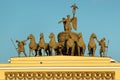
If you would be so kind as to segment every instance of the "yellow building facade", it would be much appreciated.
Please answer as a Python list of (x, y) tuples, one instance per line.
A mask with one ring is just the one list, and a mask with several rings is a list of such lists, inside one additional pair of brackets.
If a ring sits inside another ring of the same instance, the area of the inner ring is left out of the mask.
[(112, 60), (111, 58), (107, 57), (90, 57), (72, 56), (44, 56), (40, 57), (15, 57), (10, 59), (10, 63), (6, 64), (0, 64), (0, 80), (98, 80), (119, 80), (120, 78), (120, 63)]

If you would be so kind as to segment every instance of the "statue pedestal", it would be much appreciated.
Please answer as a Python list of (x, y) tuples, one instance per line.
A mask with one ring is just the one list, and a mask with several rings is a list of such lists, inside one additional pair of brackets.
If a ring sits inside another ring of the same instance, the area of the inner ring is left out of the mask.
[(53, 66), (50, 64), (54, 64), (56, 66), (60, 65), (63, 66), (68, 66), (68, 65), (72, 66), (76, 65), (74, 66), (80, 66), (84, 65), (82, 66), (86, 65), (87, 66), (94, 65), (99, 64), (97, 65), (102, 65), (110, 63), (111, 58), (110, 60), (110, 58), (102, 57), (88, 57), (74, 56), (43, 56), (41, 57), (22, 57), (18, 58), (20, 57), (12, 58), (10, 59), (10, 63), (13, 64), (40, 64), (41, 66), (45, 65), (43, 66)]
[(72, 56), (44, 56), (40, 57), (19, 57), (11, 58), (9, 64), (0, 64), (0, 79), (4, 79), (9, 80), (11, 79), (16, 80), (22, 79), (23, 80), (31, 79), (32, 80), (36, 80), (41, 79), (46, 80), (50, 79), (51, 80), (59, 80), (57, 79), (63, 80), (67, 79), (71, 80), (84, 79), (90, 79), (95, 80), (97, 79), (104, 80), (102, 79), (106, 80), (106, 79), (110, 80), (115, 80), (120, 79), (120, 63), (115, 62), (111, 62), (111, 58), (105, 57), (90, 57)]

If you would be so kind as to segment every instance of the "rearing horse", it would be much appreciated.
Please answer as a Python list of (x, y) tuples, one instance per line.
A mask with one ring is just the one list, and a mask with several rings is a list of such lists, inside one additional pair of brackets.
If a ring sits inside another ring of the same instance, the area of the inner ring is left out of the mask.
[(42, 33), (40, 33), (40, 40), (38, 45), (39, 45), (38, 51), (39, 49), (39, 55), (42, 55), (41, 50), (42, 49), (44, 49), (44, 54), (47, 53), (45, 54), (49, 55), (47, 51), (48, 49), (48, 43), (45, 43), (44, 36), (44, 34)]
[(57, 54), (58, 46), (59, 46), (55, 39), (55, 37), (54, 33), (50, 33), (49, 38), (50, 38), (49, 45), (50, 55), (52, 55), (52, 51), (54, 50), (56, 55), (57, 55), (56, 52)]
[[(72, 35), (70, 34), (68, 35), (68, 38), (66, 42), (67, 52), (66, 52), (67, 55), (69, 55), (69, 52), (70, 52), (71, 56), (74, 56), (75, 43), (74, 43), (74, 40), (72, 39)], [(71, 49), (71, 50), (70, 50)], [(71, 52), (70, 51), (71, 51)]]
[(91, 55), (94, 56), (96, 49), (96, 43), (94, 41), (95, 38), (97, 41), (97, 38), (95, 34), (93, 32), (90, 37), (90, 40), (88, 44), (88, 53), (90, 57)]
[(82, 34), (83, 33), (79, 33), (78, 36), (77, 47), (78, 45), (78, 55), (80, 56), (84, 56), (85, 50), (86, 50), (86, 46), (83, 39)]
[(35, 56), (37, 56), (38, 46), (38, 45), (35, 41), (35, 39), (33, 35), (31, 34), (30, 34), (27, 39), (29, 40), (30, 38), (29, 50), (29, 56), (31, 56), (31, 52), (34, 56), (33, 51), (34, 49), (35, 51)]

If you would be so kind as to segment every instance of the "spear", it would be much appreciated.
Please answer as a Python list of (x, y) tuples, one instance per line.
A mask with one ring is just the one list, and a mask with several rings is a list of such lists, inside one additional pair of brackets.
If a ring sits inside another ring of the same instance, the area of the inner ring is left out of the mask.
[(16, 45), (14, 43), (13, 39), (11, 37), (11, 41), (16, 51), (18, 52), (17, 49)]

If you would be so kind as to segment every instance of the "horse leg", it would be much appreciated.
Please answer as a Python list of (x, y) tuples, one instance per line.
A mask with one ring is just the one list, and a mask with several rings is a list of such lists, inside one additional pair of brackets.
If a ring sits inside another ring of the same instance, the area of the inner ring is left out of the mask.
[(84, 56), (84, 55), (85, 50), (83, 46), (82, 48), (82, 56)]
[(54, 53), (56, 57), (57, 54), (57, 49), (54, 49)]
[(18, 57), (20, 57), (20, 51), (18, 51)]
[(69, 52), (69, 47), (67, 47), (66, 55), (67, 54), (68, 56)]
[(84, 55), (83, 47), (80, 48), (81, 56), (85, 56)]
[(31, 50), (33, 57), (34, 55), (33, 50)]
[(96, 48), (93, 48), (92, 52), (92, 56), (96, 55), (95, 54), (95, 52)]
[(27, 57), (26, 53), (27, 52), (23, 51), (25, 57)]
[(48, 47), (47, 51), (48, 49), (48, 52), (47, 52), (50, 57), (51, 55), (50, 48)]
[(100, 57), (102, 57), (102, 48), (100, 48)]
[(50, 52), (49, 50), (50, 53), (50, 56), (52, 56), (52, 48), (50, 48)]
[(100, 57), (102, 57), (102, 52), (100, 52)]
[(86, 45), (84, 43), (83, 50), (83, 56), (84, 56), (86, 48)]
[(31, 56), (31, 52), (34, 57), (33, 51), (31, 48), (29, 51), (29, 58)]
[(83, 51), (83, 55), (84, 57), (85, 50), (84, 48)]
[(72, 47), (71, 56), (74, 56), (74, 46)]
[(37, 50), (35, 50), (35, 56), (37, 56)]
[(92, 48), (88, 47), (88, 55), (90, 56), (91, 49)]
[(42, 56), (41, 48), (39, 48), (38, 53), (39, 56)]
[(46, 53), (48, 55), (46, 52), (46, 48), (44, 46), (44, 57)]
[(49, 53), (46, 48), (45, 52), (47, 55), (48, 57), (49, 55)]
[(82, 47), (80, 47), (80, 56), (84, 55), (82, 53)]
[(45, 49), (45, 53), (48, 55), (46, 56), (50, 56), (50, 52), (49, 47), (46, 47)]
[(78, 46), (78, 56), (80, 56), (80, 48)]
[(59, 51), (59, 55), (62, 55), (62, 47), (59, 47), (58, 49)]

